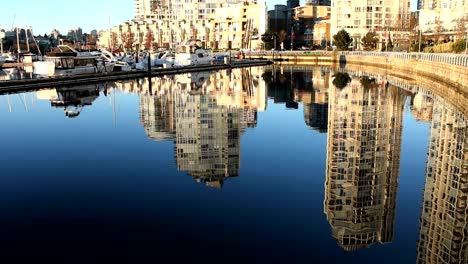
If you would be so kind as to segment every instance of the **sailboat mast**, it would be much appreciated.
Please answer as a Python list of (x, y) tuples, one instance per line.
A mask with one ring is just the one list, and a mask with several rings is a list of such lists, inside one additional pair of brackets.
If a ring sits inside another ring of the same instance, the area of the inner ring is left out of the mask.
[(25, 18), (23, 16), (23, 25), (25, 30), (26, 40), (27, 51), (30, 52), (29, 40), (28, 35), (28, 28), (25, 22)]
[(110, 7), (109, 0), (106, 1), (107, 5), (107, 12), (108, 24), (109, 40), (109, 48), (111, 52), (113, 52), (113, 48), (112, 48), (114, 43), (111, 42), (113, 42), (112, 37), (111, 27), (110, 12)]
[(21, 51), (20, 48), (19, 37), (19, 33), (17, 19), (15, 16), (16, 31), (17, 47), (18, 55), (19, 55)]

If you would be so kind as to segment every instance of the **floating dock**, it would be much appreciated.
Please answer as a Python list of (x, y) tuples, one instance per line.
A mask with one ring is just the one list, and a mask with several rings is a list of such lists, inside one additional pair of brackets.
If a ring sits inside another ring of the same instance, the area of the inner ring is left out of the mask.
[(154, 68), (149, 71), (140, 70), (136, 70), (125, 72), (120, 72), (98, 73), (69, 76), (56, 76), (43, 78), (31, 79), (0, 81), (0, 94), (9, 93), (19, 91), (37, 90), (35, 89), (72, 85), (77, 85), (87, 83), (92, 83), (130, 79), (179, 74), (206, 71), (214, 71), (226, 69), (237, 68), (261, 66), (272, 64), (272, 61), (264, 60), (234, 60), (229, 64), (219, 64), (201, 65), (165, 68)]

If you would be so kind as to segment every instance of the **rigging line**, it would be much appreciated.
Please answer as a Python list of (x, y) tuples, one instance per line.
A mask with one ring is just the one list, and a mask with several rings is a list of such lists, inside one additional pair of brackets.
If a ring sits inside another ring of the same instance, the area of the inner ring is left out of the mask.
[[(28, 109), (26, 104), (22, 97), (18, 94), (17, 95), (18, 97), (22, 103), (25, 108), (25, 111), (28, 112)], [(23, 98), (25, 96), (23, 93)]]
[(12, 112), (12, 108), (11, 103), (9, 99), (9, 94), (8, 94), (3, 98), (6, 100), (10, 114)]

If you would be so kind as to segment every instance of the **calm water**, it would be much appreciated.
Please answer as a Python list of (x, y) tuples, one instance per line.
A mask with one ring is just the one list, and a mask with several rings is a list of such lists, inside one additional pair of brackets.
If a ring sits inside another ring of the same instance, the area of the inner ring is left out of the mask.
[(261, 262), (306, 263), (441, 263), (445, 260), (467, 262), (467, 201), (467, 118), (447, 101), (414, 82), (375, 74), (361, 70), (336, 71), (326, 68), (245, 68), (244, 69), (124, 82), (41, 90), (37, 92), (0, 96), (0, 164), (0, 237), (3, 255), (34, 256), (101, 256), (127, 256), (132, 260), (143, 258), (156, 260), (164, 256), (226, 262), (237, 259)]

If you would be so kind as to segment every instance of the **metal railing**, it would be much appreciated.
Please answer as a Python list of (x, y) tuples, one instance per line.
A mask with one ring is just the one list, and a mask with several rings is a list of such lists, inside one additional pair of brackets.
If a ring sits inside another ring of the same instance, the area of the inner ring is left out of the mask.
[(462, 54), (446, 54), (424, 53), (410, 53), (388, 52), (376, 52), (354, 51), (345, 51), (340, 54), (347, 55), (367, 56), (376, 57), (380, 57), (400, 59), (411, 60), (418, 60), (450, 64), (459, 66), (468, 67), (468, 55)]
[(275, 50), (272, 50), (268, 51), (247, 51), (243, 53), (247, 56), (249, 55), (256, 56), (271, 56), (273, 53), (276, 57), (277, 55), (288, 56), (330, 56), (332, 55), (332, 51), (320, 51), (304, 50), (298, 51), (300, 50), (288, 51), (287, 50), (281, 51)]

